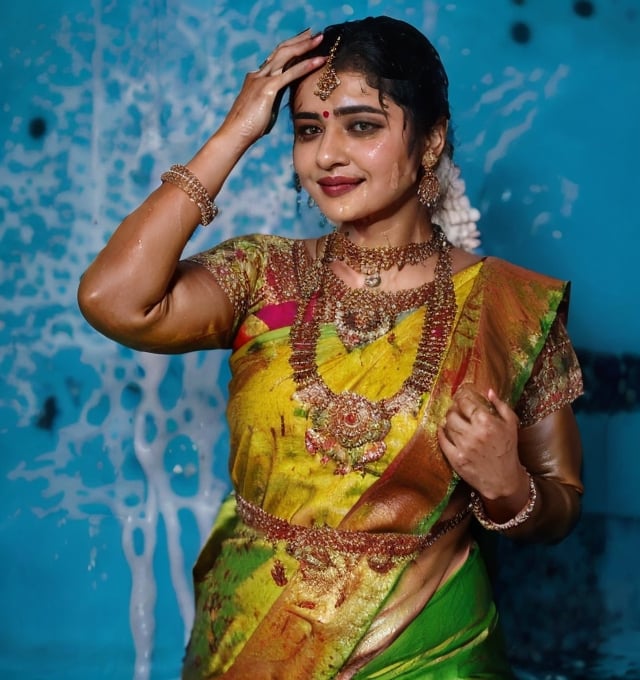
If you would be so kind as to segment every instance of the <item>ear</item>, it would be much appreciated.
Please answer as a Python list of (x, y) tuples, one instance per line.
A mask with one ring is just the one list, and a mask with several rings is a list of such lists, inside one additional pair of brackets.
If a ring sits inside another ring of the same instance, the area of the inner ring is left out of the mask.
[(446, 119), (442, 119), (435, 124), (426, 138), (423, 150), (423, 156), (429, 152), (439, 158), (445, 148), (447, 141), (448, 122)]

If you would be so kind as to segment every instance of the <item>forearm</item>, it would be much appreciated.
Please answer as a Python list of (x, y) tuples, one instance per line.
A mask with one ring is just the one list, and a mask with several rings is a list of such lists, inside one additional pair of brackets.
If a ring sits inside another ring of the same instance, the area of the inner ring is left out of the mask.
[[(144, 315), (162, 300), (170, 285), (183, 249), (200, 221), (200, 210), (184, 191), (172, 184), (164, 183), (124, 220), (84, 274), (80, 287), (80, 301), (86, 305), (95, 305), (106, 300), (111, 308), (116, 303), (126, 315)], [(214, 135), (188, 165), (214, 199), (240, 155), (224, 136)]]
[(579, 518), (583, 488), (580, 480), (581, 456), (581, 444), (578, 430), (571, 408), (567, 406), (532, 426), (523, 429), (519, 441), (519, 455), (524, 470), (528, 472), (536, 488), (530, 488), (528, 480), (525, 486), (519, 485), (517, 493), (507, 499), (503, 498), (494, 500), (482, 499), (486, 517), (497, 524), (503, 524), (520, 513), (524, 520), (507, 529), (501, 530), (505, 535), (514, 539), (531, 542), (557, 542), (569, 533)]
[[(181, 188), (169, 183), (163, 183), (132, 213), (123, 221), (83, 276), (79, 286), (78, 299), (81, 310), (90, 323), (103, 333), (125, 344), (136, 346), (145, 339), (150, 330), (162, 324), (164, 318), (184, 304), (186, 312), (189, 296), (202, 293), (202, 286), (196, 277), (187, 278), (188, 268), (180, 264), (180, 258), (187, 242), (201, 220), (200, 209)], [(216, 133), (187, 165), (201, 181), (213, 200), (244, 150), (230, 134)], [(195, 335), (206, 333), (206, 329), (194, 328)], [(163, 342), (150, 336), (149, 342)]]
[(554, 543), (560, 541), (572, 530), (579, 518), (581, 506), (581, 494), (577, 488), (553, 479), (538, 476), (533, 478), (536, 486), (537, 498), (533, 509), (527, 520), (515, 527), (503, 533), (510, 538), (526, 542), (535, 542)]

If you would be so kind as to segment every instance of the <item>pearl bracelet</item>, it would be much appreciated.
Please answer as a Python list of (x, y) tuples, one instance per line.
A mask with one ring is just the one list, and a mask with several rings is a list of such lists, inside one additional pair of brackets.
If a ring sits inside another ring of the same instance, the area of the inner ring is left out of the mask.
[(201, 225), (206, 226), (218, 215), (219, 209), (211, 199), (205, 187), (195, 175), (185, 165), (173, 164), (170, 169), (161, 175), (162, 182), (167, 182), (173, 184), (184, 191), (188, 196), (192, 202), (196, 204), (200, 210), (201, 216)]
[(516, 515), (509, 520), (503, 523), (497, 523), (490, 519), (486, 514), (480, 495), (475, 491), (471, 491), (471, 497), (470, 506), (473, 513), (479, 523), (486, 529), (494, 531), (505, 531), (513, 528), (527, 521), (533, 512), (537, 499), (537, 491), (534, 480), (531, 474), (527, 472), (529, 479), (529, 494), (528, 501), (524, 508)]

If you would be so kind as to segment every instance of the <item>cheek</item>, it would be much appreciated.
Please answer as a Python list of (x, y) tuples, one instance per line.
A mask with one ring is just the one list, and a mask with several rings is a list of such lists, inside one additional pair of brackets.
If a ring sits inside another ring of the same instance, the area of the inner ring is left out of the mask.
[(309, 154), (305, 152), (304, 146), (296, 144), (293, 149), (292, 158), (294, 171), (302, 178), (305, 174), (308, 174), (308, 158)]
[(400, 163), (396, 162), (391, 165), (388, 180), (389, 185), (393, 190), (397, 189), (402, 185), (412, 184), (416, 182), (418, 170), (413, 164), (407, 163)]
[[(405, 152), (404, 148), (400, 150), (395, 146), (391, 147), (388, 145), (381, 144), (368, 151), (365, 162), (371, 172), (380, 176), (391, 189), (396, 190), (402, 185), (415, 183), (417, 177), (418, 167), (412, 158), (402, 156)], [(399, 159), (390, 163), (389, 158), (394, 158)]]

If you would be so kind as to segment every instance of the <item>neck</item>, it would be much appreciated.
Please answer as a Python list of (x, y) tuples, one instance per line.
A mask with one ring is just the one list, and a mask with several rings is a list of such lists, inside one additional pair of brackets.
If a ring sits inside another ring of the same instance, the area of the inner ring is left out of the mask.
[(400, 247), (408, 244), (429, 241), (433, 234), (433, 227), (428, 212), (420, 205), (408, 206), (403, 210), (390, 216), (371, 216), (365, 219), (351, 222), (345, 222), (338, 224), (337, 231), (341, 232), (357, 245), (361, 247)]

